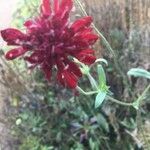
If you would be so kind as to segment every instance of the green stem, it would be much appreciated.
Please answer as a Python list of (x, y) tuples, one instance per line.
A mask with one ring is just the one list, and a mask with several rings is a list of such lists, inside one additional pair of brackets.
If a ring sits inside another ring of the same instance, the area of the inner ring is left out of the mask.
[(149, 90), (150, 88), (150, 84), (149, 84), (146, 89), (145, 89), (141, 95), (137, 100), (137, 101), (140, 105), (144, 97)]
[(78, 86), (76, 88), (77, 92), (78, 91), (84, 95), (93, 95), (97, 93), (98, 93), (98, 91), (94, 91), (86, 92), (81, 88)]
[(87, 75), (93, 89), (98, 91), (98, 86), (96, 80), (94, 79), (90, 73), (87, 74)]
[[(92, 25), (94, 29), (98, 34), (101, 38), (104, 44), (109, 51), (113, 54), (114, 58), (113, 59), (115, 66), (116, 69), (122, 77), (123, 79), (123, 83), (126, 87), (131, 88), (128, 86), (128, 82), (125, 75), (124, 76), (124, 72), (122, 72), (122, 71), (119, 64), (117, 60), (117, 56), (115, 55), (114, 51), (110, 45), (109, 43), (104, 36), (98, 29), (93, 22)], [(80, 8), (82, 12), (85, 16), (89, 16), (88, 15), (81, 2), (79, 1), (81, 0), (75, 0), (78, 5)], [(130, 90), (127, 91), (131, 94)]]
[(132, 106), (133, 104), (134, 103), (129, 103), (123, 102), (109, 96), (107, 96), (108, 99), (113, 102), (120, 105), (125, 106)]
[[(99, 91), (98, 87), (95, 80), (91, 75), (90, 73), (86, 75), (88, 76), (88, 77), (92, 86), (92, 88), (96, 89), (96, 91), (85, 92), (83, 89), (78, 86), (77, 87), (76, 89), (81, 93), (85, 95), (93, 95), (98, 93)], [(113, 102), (123, 106), (133, 106), (133, 103), (130, 103), (122, 102), (109, 96), (107, 96), (108, 99)]]
[[(111, 100), (111, 101), (123, 106), (132, 106), (133, 104), (132, 103), (128, 103), (120, 101), (109, 96), (106, 97), (110, 100)], [(87, 75), (94, 90), (95, 88), (97, 91), (98, 94), (99, 90), (99, 89), (95, 80), (91, 75), (90, 73), (88, 74)]]
[[(113, 102), (123, 106), (132, 106), (132, 103), (128, 103), (122, 102), (109, 96), (107, 96), (108, 99)], [(77, 87), (76, 89), (81, 93), (85, 95), (93, 95), (98, 93), (98, 91), (94, 91), (86, 92), (84, 90), (78, 86)]]
[[(103, 41), (108, 50), (113, 54), (114, 57), (115, 55), (115, 54), (109, 43), (103, 35), (98, 29), (93, 22), (92, 25), (95, 31), (96, 31)], [(89, 16), (88, 15), (83, 6), (81, 2), (79, 1), (81, 0), (76, 0), (76, 2), (80, 7), (82, 11), (82, 12), (85, 16)]]

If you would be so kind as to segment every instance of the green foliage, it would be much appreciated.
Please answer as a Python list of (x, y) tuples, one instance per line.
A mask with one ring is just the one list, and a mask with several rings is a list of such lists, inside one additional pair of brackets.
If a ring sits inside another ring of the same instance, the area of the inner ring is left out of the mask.
[(17, 26), (17, 27), (22, 29), (23, 27), (24, 22), (28, 19), (32, 17), (35, 17), (36, 16), (39, 9), (39, 2), (41, 1), (37, 0), (31, 0), (33, 1), (29, 0), (20, 0), (18, 3), (18, 8), (16, 12), (14, 14), (14, 18), (15, 18), (12, 22), (12, 26)]
[(116, 28), (114, 30), (113, 28), (110, 32), (110, 38), (111, 44), (114, 50), (118, 50), (119, 52), (120, 48), (121, 50), (124, 43), (125, 39), (125, 35), (123, 31)]
[(132, 118), (125, 118), (122, 122), (121, 120), (121, 124), (127, 128), (128, 129), (132, 130), (136, 129), (137, 126), (135, 120)]
[(40, 141), (38, 140), (40, 139), (35, 136), (33, 136), (29, 135), (29, 136), (25, 138), (22, 142), (24, 142), (19, 146), (19, 150), (54, 150), (54, 147), (53, 146), (49, 146), (49, 147), (41, 145)]
[(98, 114), (97, 117), (96, 115), (97, 121), (100, 127), (107, 133), (109, 133), (110, 132), (109, 125), (106, 119), (102, 114)]
[(130, 76), (141, 77), (145, 78), (150, 79), (150, 72), (147, 71), (143, 69), (137, 68), (131, 68), (133, 69), (129, 70), (127, 74)]
[(99, 87), (101, 90), (105, 90), (106, 82), (106, 76), (103, 68), (102, 65), (98, 65), (97, 68), (98, 75)]
[(95, 102), (95, 108), (97, 108), (102, 104), (106, 97), (107, 93), (107, 91), (101, 91), (97, 94)]
[[(117, 107), (111, 104), (103, 104), (101, 109), (93, 109), (95, 104), (96, 108), (100, 107), (104, 101), (108, 92), (108, 87), (106, 83), (106, 75), (102, 65), (98, 65), (98, 68), (93, 68), (98, 71), (98, 83), (99, 91), (95, 101), (93, 96), (86, 97), (82, 95), (77, 97), (67, 90), (59, 87), (54, 82), (54, 86), (48, 87), (41, 79), (41, 74), (37, 73), (36, 74), (35, 78), (37, 86), (31, 86), (31, 91), (30, 95), (28, 92), (24, 95), (27, 98), (21, 98), (19, 108), (18, 114), (15, 116), (13, 129), (19, 142), (18, 148), (21, 150), (86, 150), (103, 150), (110, 149), (115, 150), (120, 149), (124, 150), (129, 149), (134, 149), (135, 144), (126, 132), (126, 130), (134, 131), (136, 129), (137, 125), (135, 118), (136, 114), (132, 114), (130, 109), (122, 109), (122, 107)], [(38, 7), (39, 0), (21, 0), (12, 25), (22, 28), (25, 20), (36, 15)], [(110, 62), (111, 68), (107, 69), (108, 73), (108, 85), (111, 85), (115, 95), (120, 92), (120, 97), (126, 97), (121, 89), (125, 90), (129, 88), (122, 85), (122, 78), (118, 78), (118, 76), (114, 70), (117, 70), (115, 64), (111, 63)], [(123, 31), (118, 29), (113, 29), (110, 33), (110, 40), (113, 47), (118, 53), (119, 58), (122, 54), (123, 46), (127, 40)], [(149, 78), (149, 73), (135, 70), (129, 75), (144, 76)], [(13, 64), (20, 67), (23, 72), (27, 64), (19, 63), (20, 61), (17, 61)], [(81, 81), (81, 84), (85, 90), (89, 91), (86, 78)], [(82, 70), (84, 74), (89, 74), (89, 67), (85, 66)], [(138, 103), (134, 103), (134, 107), (139, 108), (139, 100)], [(107, 66), (107, 61), (101, 58), (100, 62), (104, 62)], [(93, 83), (93, 87), (95, 90), (95, 83)], [(133, 97), (128, 100), (135, 99)], [(120, 88), (116, 89), (117, 85)], [(43, 98), (41, 99), (41, 94)]]
[(106, 97), (108, 90), (108, 88), (106, 84), (106, 76), (103, 68), (102, 65), (98, 65), (97, 67), (98, 77), (98, 83), (99, 91), (96, 97), (95, 102), (95, 108), (97, 108), (102, 104)]

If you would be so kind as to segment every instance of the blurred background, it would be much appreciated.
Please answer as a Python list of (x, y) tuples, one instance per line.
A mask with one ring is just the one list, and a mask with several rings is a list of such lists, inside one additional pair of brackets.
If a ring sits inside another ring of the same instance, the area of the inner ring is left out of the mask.
[[(11, 0), (6, 3), (6, 2), (5, 0), (1, 0), (0, 3), (1, 8), (0, 11), (0, 23), (1, 21), (0, 26), (0, 28), (1, 30), (10, 26), (11, 22), (13, 18), (12, 19), (13, 14), (16, 9), (17, 5), (17, 1), (19, 0)], [(0, 38), (0, 46), (2, 46), (2, 41)]]
[[(146, 96), (140, 109), (137, 111), (132, 108), (128, 108), (116, 105), (106, 101), (100, 109), (94, 110), (93, 104), (94, 100), (93, 96), (88, 98), (81, 95), (77, 97), (69, 90), (56, 85), (54, 80), (50, 85), (46, 83), (43, 76), (39, 70), (35, 70), (31, 73), (27, 68), (27, 64), (20, 59), (11, 62), (7, 62), (4, 57), (4, 53), (11, 48), (6, 46), (0, 37), (0, 126), (0, 149), (5, 150), (81, 150), (135, 150), (140, 150), (142, 149), (149, 150), (150, 146), (150, 91)], [(115, 63), (112, 56), (100, 40), (95, 46), (97, 57), (103, 57), (108, 60), (109, 66), (105, 68), (108, 84), (115, 97), (123, 101), (130, 102), (134, 101), (142, 92), (149, 83), (148, 80), (139, 78), (129, 78), (127, 75), (128, 70), (131, 68), (139, 67), (150, 71), (150, 0), (81, 0), (82, 4), (89, 15), (93, 16), (95, 25), (103, 34), (109, 42), (113, 49), (117, 57)], [(6, 2), (5, 0), (0, 0), (0, 30), (8, 27), (23, 28), (23, 22), (27, 19), (36, 15), (40, 4), (40, 0), (10, 0)], [(83, 16), (79, 7), (75, 2), (76, 10), (73, 16), (78, 17)], [(87, 78), (83, 78), (80, 84), (86, 90), (88, 90)], [(88, 100), (88, 106), (84, 103)]]

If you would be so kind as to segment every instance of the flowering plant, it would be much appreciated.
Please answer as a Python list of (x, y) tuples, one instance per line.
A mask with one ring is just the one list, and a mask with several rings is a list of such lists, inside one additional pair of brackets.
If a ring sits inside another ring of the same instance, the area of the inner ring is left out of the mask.
[[(98, 78), (99, 80), (98, 82), (94, 79), (90, 73), (91, 64), (92, 65), (103, 62), (107, 64), (107, 61), (103, 59), (96, 59), (94, 55), (93, 45), (98, 39), (100, 37), (108, 49), (112, 52), (114, 52), (105, 38), (92, 22), (92, 17), (88, 16), (81, 3), (79, 0), (75, 0), (85, 15), (85, 17), (77, 20), (72, 24), (69, 19), (69, 15), (73, 7), (73, 0), (61, 0), (63, 1), (56, 0), (51, 3), (50, 0), (42, 0), (40, 8), (40, 15), (33, 19), (27, 20), (24, 24), (25, 28), (25, 32), (12, 28), (6, 29), (1, 31), (1, 35), (3, 39), (7, 42), (7, 45), (17, 46), (6, 53), (6, 59), (11, 60), (15, 59), (23, 55), (24, 60), (31, 64), (30, 68), (40, 67), (44, 73), (47, 80), (50, 81), (53, 71), (57, 70), (57, 81), (65, 87), (78, 90), (81, 93), (87, 95), (97, 94), (95, 101), (95, 108), (99, 107), (105, 99), (108, 99), (119, 104), (127, 106), (132, 106), (137, 109), (139, 107), (139, 103), (143, 95), (135, 102), (131, 103), (125, 103), (117, 100), (111, 97), (111, 93), (108, 86), (106, 84), (106, 78), (104, 70), (100, 63), (97, 67)], [(79, 78), (81, 78), (83, 74), (88, 76), (92, 89), (90, 92), (86, 92), (79, 87), (78, 82)], [(98, 34), (99, 35), (94, 34), (92, 31), (92, 26)], [(144, 95), (150, 89), (149, 85), (148, 88), (144, 91)]]
[(12, 60), (20, 56), (23, 56), (25, 60), (32, 64), (31, 69), (39, 65), (45, 75), (46, 79), (50, 81), (51, 75), (54, 68), (57, 70), (57, 79), (63, 86), (71, 88), (76, 88), (78, 80), (82, 75), (80, 68), (76, 64), (73, 59), (75, 58), (84, 63), (85, 64), (90, 65), (94, 63), (96, 59), (94, 55), (94, 51), (91, 46), (97, 41), (98, 37), (96, 34), (92, 33), (92, 28), (89, 26), (92, 22), (92, 17), (88, 16), (77, 20), (73, 23), (70, 22), (69, 17), (70, 12), (73, 6), (72, 0), (63, 0), (60, 2), (57, 0), (55, 0), (52, 6), (49, 0), (42, 0), (42, 3), (40, 7), (40, 15), (31, 20), (27, 20), (24, 24), (25, 28), (26, 28), (26, 32), (24, 33), (16, 29), (11, 28), (0, 31), (3, 38), (7, 43), (9, 45), (18, 46), (6, 53), (6, 57), (8, 60)]

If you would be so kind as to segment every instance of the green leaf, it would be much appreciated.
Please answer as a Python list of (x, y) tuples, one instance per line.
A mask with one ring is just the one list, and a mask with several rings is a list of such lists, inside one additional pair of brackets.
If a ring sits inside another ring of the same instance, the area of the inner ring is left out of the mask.
[(101, 62), (105, 63), (108, 67), (108, 63), (106, 59), (100, 58), (96, 60), (96, 63)]
[(132, 118), (125, 118), (124, 120), (120, 122), (122, 125), (129, 129), (133, 129), (132, 130), (136, 128), (137, 126), (135, 120)]
[(131, 68), (133, 69), (129, 70), (127, 74), (130, 76), (141, 77), (147, 78), (150, 79), (150, 72), (146, 71), (148, 70), (137, 68)]
[(97, 94), (95, 102), (95, 108), (97, 108), (102, 104), (106, 97), (107, 93), (107, 91), (101, 91)]
[(106, 131), (108, 134), (109, 130), (109, 126), (106, 119), (102, 114), (98, 114), (97, 117), (96, 115), (97, 121), (100, 127)]
[(81, 69), (80, 67), (82, 73), (86, 75), (89, 74), (90, 70), (90, 68), (86, 65), (82, 65)]
[(99, 90), (97, 89), (98, 85), (97, 87), (97, 82), (95, 80), (91, 75), (92, 74), (88, 74), (88, 77), (91, 84), (93, 90)]
[(99, 65), (98, 64), (97, 69), (98, 74), (99, 86), (102, 91), (106, 86), (106, 77), (105, 72), (102, 66), (103, 65)]
[(138, 110), (140, 105), (139, 101), (134, 101), (136, 102), (133, 102), (132, 106), (137, 110)]
[(90, 137), (89, 143), (91, 150), (94, 150), (95, 149), (95, 145), (92, 139)]

